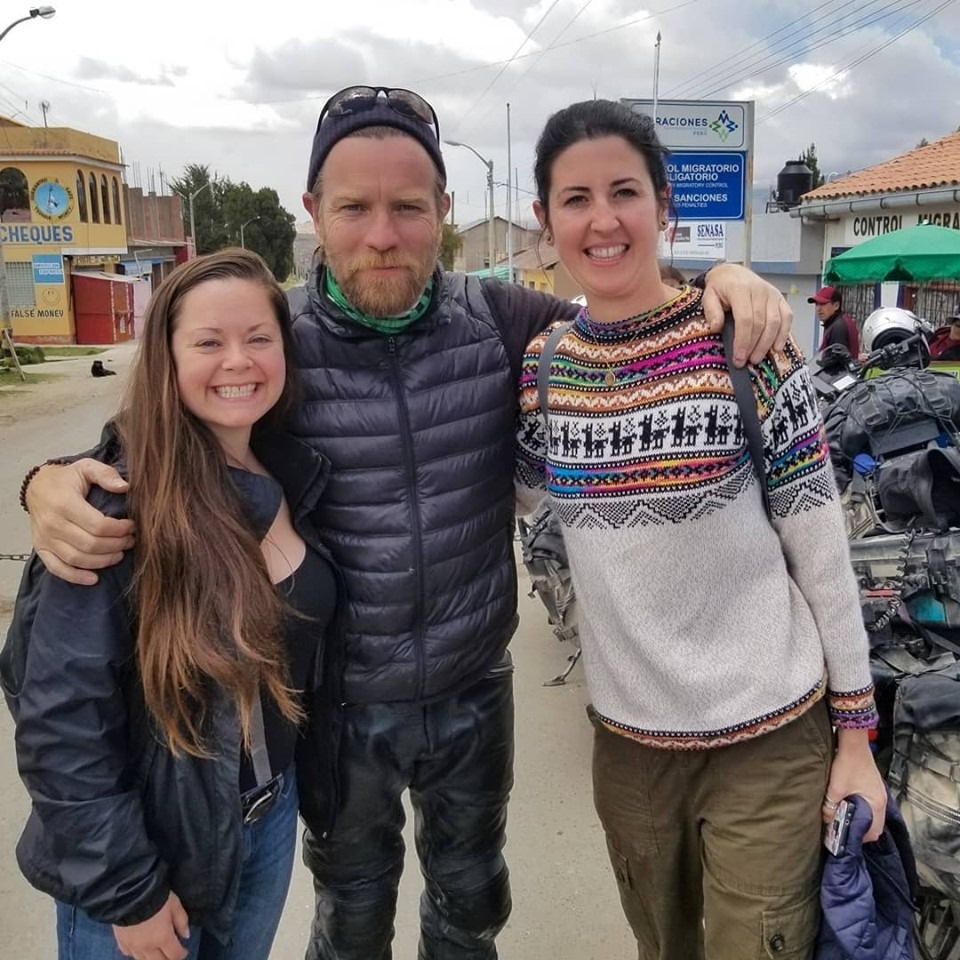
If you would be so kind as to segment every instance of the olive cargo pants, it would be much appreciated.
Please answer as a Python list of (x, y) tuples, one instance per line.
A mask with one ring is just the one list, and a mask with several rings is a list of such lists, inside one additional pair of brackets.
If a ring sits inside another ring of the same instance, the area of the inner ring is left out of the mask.
[(799, 718), (774, 731), (751, 740), (709, 750), (680, 751), (649, 747), (600, 725), (596, 718), (593, 768), (595, 803), (604, 831), (625, 914), (637, 939), (639, 960), (810, 960), (819, 926), (819, 882), (823, 851), (821, 809), (834, 747), (826, 703), (820, 701)]

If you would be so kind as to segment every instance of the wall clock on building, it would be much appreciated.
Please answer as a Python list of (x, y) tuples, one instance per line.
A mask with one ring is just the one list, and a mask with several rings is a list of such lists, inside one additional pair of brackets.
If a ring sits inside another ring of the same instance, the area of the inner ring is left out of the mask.
[(35, 184), (32, 195), (33, 203), (36, 212), (46, 219), (63, 219), (72, 211), (72, 197), (70, 193), (62, 184), (55, 180), (43, 179)]

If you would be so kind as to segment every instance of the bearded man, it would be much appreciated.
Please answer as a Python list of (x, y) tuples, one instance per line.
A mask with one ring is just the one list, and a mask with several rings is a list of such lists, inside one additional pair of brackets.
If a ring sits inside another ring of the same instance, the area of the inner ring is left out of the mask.
[[(424, 882), (419, 960), (494, 960), (495, 939), (510, 914), (508, 872), (502, 853), (513, 762), (512, 665), (506, 648), (517, 623), (517, 589), (512, 537), (514, 432), (521, 358), (527, 342), (551, 322), (575, 316), (578, 306), (513, 284), (444, 271), (437, 263), (442, 227), (450, 206), (436, 114), (416, 92), (387, 87), (353, 86), (336, 93), (322, 109), (313, 140), (304, 203), (315, 224), (321, 260), (305, 285), (289, 294), (304, 395), (288, 426), (329, 460), (329, 480), (312, 518), (341, 570), (347, 590), (342, 617), (342, 708), (297, 759), (307, 863), (314, 875), (316, 902), (308, 960), (389, 960), (397, 893), (404, 858), (402, 793), (409, 791)], [(131, 544), (130, 523), (102, 517), (82, 500), (90, 482), (122, 490), (122, 481), (101, 464), (86, 459), (65, 467), (46, 467), (30, 482), (27, 495), (37, 548), (52, 572), (85, 583)], [(737, 317), (737, 358), (758, 360), (789, 331), (791, 312), (775, 289), (741, 267), (724, 264), (707, 275), (704, 310), (718, 328), (723, 322), (721, 298)], [(325, 759), (333, 744), (334, 775)]]

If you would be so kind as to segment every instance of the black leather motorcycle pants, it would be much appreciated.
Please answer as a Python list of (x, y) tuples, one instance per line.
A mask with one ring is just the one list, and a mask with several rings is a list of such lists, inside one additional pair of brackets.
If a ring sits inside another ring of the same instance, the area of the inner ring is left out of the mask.
[(404, 861), (402, 792), (408, 788), (415, 817), (415, 841), (425, 882), (420, 909), (421, 933), (418, 960), (496, 960), (495, 938), (509, 917), (511, 905), (507, 869), (503, 855), (507, 803), (513, 779), (513, 713), (512, 668), (508, 657), (482, 680), (467, 690), (437, 702), (358, 705), (347, 708), (341, 748), (341, 802), (333, 831), (324, 839), (305, 832), (304, 859), (314, 876), (316, 910), (306, 960), (391, 960), (397, 892)]

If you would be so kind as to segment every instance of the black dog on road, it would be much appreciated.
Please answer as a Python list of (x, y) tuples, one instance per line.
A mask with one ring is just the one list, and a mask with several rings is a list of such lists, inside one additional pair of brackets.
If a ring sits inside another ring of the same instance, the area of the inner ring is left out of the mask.
[(93, 360), (91, 368), (91, 373), (93, 377), (103, 377), (116, 375), (116, 371), (105, 368), (101, 360)]

